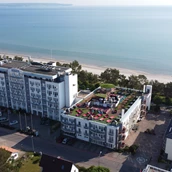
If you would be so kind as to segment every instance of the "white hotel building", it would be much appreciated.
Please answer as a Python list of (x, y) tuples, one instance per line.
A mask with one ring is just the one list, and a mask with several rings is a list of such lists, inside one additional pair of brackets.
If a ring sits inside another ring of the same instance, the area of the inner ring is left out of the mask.
[[(150, 109), (152, 90), (152, 86), (148, 85), (145, 85), (142, 93), (142, 90), (140, 96), (137, 96), (134, 100), (131, 105), (127, 110), (121, 109), (121, 111), (118, 116), (119, 121), (114, 120), (110, 123), (106, 122), (101, 122), (99, 118), (99, 120), (89, 119), (81, 116), (81, 117), (76, 116), (65, 112), (61, 114), (61, 122), (62, 126), (61, 129), (64, 135), (76, 138), (85, 141), (93, 143), (102, 146), (112, 149), (117, 149), (123, 146), (124, 146), (124, 140), (128, 137), (129, 133), (133, 128), (141, 116), (145, 116), (146, 114), (146, 109)], [(118, 107), (119, 102), (115, 103)], [(126, 87), (121, 89), (126, 89), (127, 91)], [(83, 99), (86, 100), (86, 98)]]
[(29, 63), (20, 61), (2, 60), (0, 63), (0, 106), (7, 107), (14, 109), (23, 109), (30, 113), (41, 116), (45, 116), (58, 121), (61, 113), (61, 109), (65, 107), (70, 107), (74, 102), (78, 92), (77, 75), (73, 75), (70, 68), (63, 67), (59, 67), (48, 65), (42, 65), (41, 63), (33, 62)]

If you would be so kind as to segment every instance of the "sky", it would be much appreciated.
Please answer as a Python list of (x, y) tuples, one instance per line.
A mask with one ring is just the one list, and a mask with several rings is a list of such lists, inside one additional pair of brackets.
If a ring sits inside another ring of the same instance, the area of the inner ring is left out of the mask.
[(82, 5), (86, 6), (95, 5), (104, 5), (102, 6), (109, 5), (128, 5), (172, 5), (172, 0), (0, 0), (0, 3), (32, 3), (67, 3), (75, 5)]

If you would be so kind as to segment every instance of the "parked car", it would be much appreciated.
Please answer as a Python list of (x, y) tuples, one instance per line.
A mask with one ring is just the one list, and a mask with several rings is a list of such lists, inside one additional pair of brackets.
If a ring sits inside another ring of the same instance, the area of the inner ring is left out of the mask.
[(67, 144), (68, 140), (68, 138), (64, 138), (62, 142), (62, 144)]
[(4, 123), (9, 121), (10, 120), (5, 117), (0, 117), (0, 123), (3, 123), (4, 121)]
[(18, 121), (16, 120), (12, 120), (14, 121), (10, 121), (9, 123), (10, 127), (12, 125), (18, 124)]

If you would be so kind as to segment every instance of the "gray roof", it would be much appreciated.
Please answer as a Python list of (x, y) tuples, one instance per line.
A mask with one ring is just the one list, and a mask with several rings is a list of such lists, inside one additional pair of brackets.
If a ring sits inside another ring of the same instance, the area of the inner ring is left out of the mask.
[(40, 163), (39, 165), (43, 168), (43, 172), (71, 172), (72, 167), (73, 163), (69, 161), (59, 158), (50, 156), (45, 154), (43, 154), (41, 158)]
[(16, 68), (21, 70), (29, 72), (42, 74), (49, 75), (55, 75), (59, 72), (63, 72), (62, 73), (69, 69), (68, 67), (56, 66), (43, 65), (43, 64), (35, 62), (30, 64), (26, 62), (21, 61), (17, 61), (13, 60), (14, 61), (10, 61), (6, 62), (2, 65), (0, 65), (4, 68), (8, 68), (8, 69), (12, 68)]
[(168, 127), (166, 131), (165, 137), (171, 139), (172, 139), (172, 120), (171, 120)]

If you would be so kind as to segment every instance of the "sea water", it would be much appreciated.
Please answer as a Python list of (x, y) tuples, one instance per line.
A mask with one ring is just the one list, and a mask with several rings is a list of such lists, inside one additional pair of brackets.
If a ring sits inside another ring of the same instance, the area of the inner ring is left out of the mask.
[(157, 74), (164, 74), (171, 75), (172, 71), (172, 7), (85, 7), (67, 6), (61, 7), (57, 6), (49, 8), (49, 6), (40, 8), (39, 6), (31, 7), (22, 7), (18, 6), (12, 7), (10, 5), (2, 6), (0, 4), (0, 52), (11, 52), (40, 57), (50, 57), (52, 51), (52, 57), (61, 60), (68, 60), (72, 61), (76, 59), (81, 63), (110, 67), (118, 67), (149, 72)]

